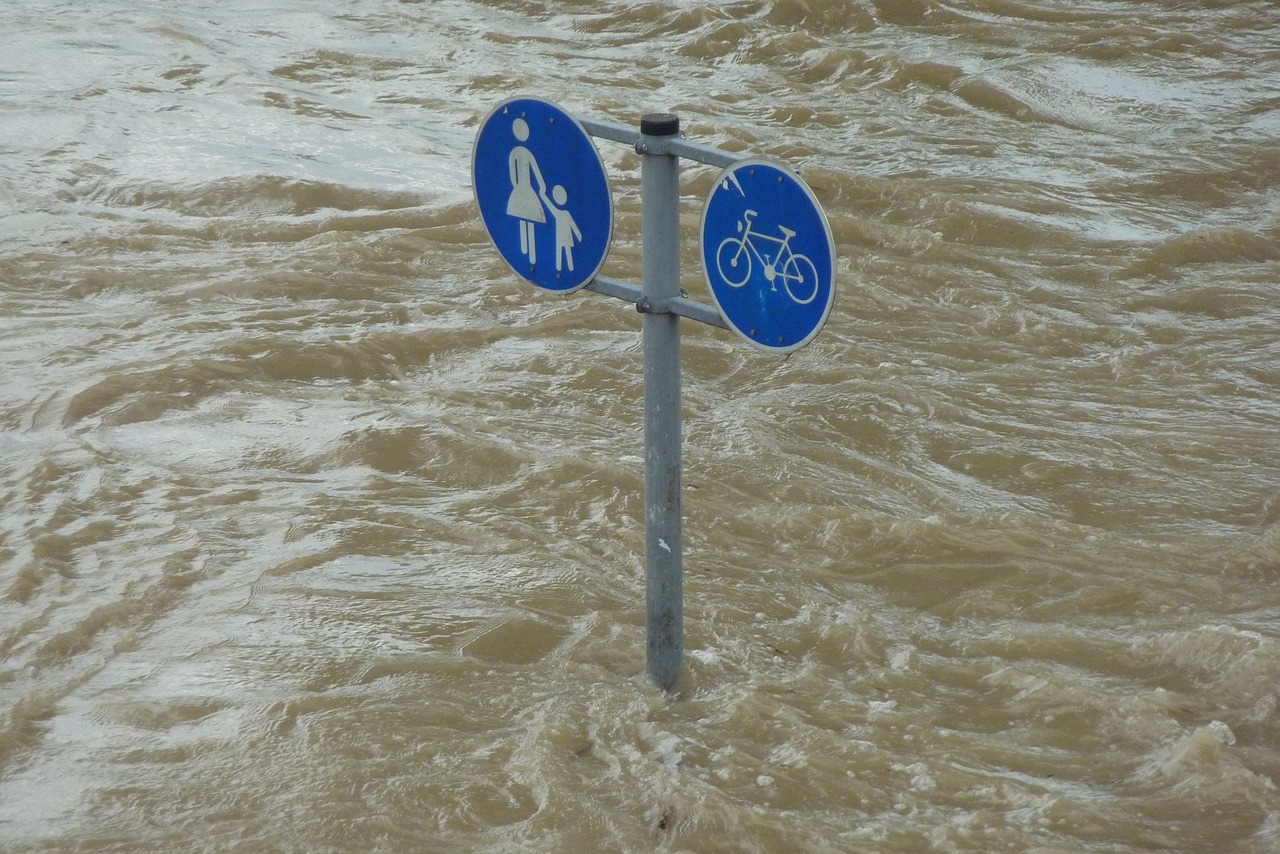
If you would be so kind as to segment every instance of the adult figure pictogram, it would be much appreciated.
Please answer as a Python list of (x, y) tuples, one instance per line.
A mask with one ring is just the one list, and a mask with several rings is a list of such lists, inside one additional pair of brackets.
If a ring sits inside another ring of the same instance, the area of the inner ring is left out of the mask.
[[(547, 223), (546, 215), (540, 199), (546, 195), (546, 184), (536, 159), (528, 148), (521, 144), (513, 147), (509, 155), (508, 168), (512, 189), (507, 203), (506, 212), (519, 220), (521, 252), (528, 257), (530, 264), (536, 264), (536, 225)], [(530, 134), (528, 123), (522, 118), (516, 118), (512, 124), (513, 135), (521, 143), (528, 142)], [(539, 187), (535, 191), (533, 182), (535, 178)]]

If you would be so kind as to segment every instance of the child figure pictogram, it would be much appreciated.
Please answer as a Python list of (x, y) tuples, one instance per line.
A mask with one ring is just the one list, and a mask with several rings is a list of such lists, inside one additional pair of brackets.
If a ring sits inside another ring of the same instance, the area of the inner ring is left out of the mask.
[(583, 236), (571, 213), (563, 207), (567, 201), (567, 192), (562, 185), (556, 185), (551, 192), (554, 203), (543, 194), (542, 199), (555, 222), (556, 271), (562, 270), (563, 264), (567, 264), (568, 270), (574, 271), (573, 248)]

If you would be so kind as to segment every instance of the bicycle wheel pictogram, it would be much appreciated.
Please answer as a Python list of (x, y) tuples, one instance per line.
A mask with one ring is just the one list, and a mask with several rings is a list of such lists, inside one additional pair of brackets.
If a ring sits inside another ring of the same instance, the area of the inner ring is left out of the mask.
[(723, 281), (731, 287), (737, 288), (741, 287), (748, 281), (752, 272), (752, 257), (744, 241), (736, 238), (731, 237), (726, 239), (720, 244), (716, 254), (717, 268)]
[(784, 287), (793, 301), (800, 305), (805, 305), (813, 301), (819, 291), (819, 280), (816, 266), (807, 256), (795, 254), (790, 256), (782, 268), (781, 275)]

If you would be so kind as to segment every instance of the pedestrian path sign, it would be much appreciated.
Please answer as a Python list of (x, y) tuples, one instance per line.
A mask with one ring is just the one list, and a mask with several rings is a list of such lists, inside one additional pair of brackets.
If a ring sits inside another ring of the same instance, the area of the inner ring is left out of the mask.
[(603, 163), (590, 136), (572, 115), (546, 101), (516, 97), (499, 104), (485, 117), (475, 142), (472, 162), (473, 186), (485, 228), (502, 257), (519, 276), (544, 289), (561, 293), (579, 290), (596, 277), (605, 260), (612, 237), (612, 197)]
[(796, 350), (810, 342), (825, 323), (834, 302), (834, 240), (824, 212), (811, 190), (799, 177), (781, 164), (755, 158), (738, 161), (723, 171), (712, 188), (703, 211), (701, 237), (704, 272), (713, 299), (729, 326), (752, 345), (773, 352)]

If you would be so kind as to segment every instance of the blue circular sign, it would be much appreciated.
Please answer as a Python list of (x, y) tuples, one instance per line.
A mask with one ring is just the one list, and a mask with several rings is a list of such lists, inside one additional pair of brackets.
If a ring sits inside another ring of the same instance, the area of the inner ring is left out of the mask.
[(475, 141), (472, 163), (473, 188), (485, 227), (500, 254), (517, 275), (542, 288), (559, 293), (578, 290), (594, 279), (604, 263), (612, 237), (612, 198), (603, 163), (588, 133), (569, 113), (546, 101), (515, 97), (496, 106), (483, 121)]
[(792, 351), (809, 343), (823, 326), (834, 303), (835, 248), (830, 227), (818, 201), (806, 184), (785, 166), (761, 159), (747, 159), (729, 166), (718, 178), (703, 209), (701, 239), (704, 273), (713, 299), (729, 326), (752, 346), (771, 351)]

